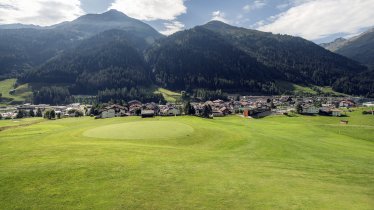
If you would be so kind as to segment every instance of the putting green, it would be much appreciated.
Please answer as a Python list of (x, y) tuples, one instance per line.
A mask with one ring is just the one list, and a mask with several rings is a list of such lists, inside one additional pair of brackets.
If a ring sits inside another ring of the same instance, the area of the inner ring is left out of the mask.
[(174, 122), (147, 121), (141, 121), (139, 122), (135, 122), (116, 124), (103, 126), (88, 130), (83, 133), (84, 136), (97, 138), (114, 139), (131, 139), (135, 140), (156, 139), (168, 139), (182, 137), (187, 135), (193, 132), (193, 128), (190, 126), (182, 123)]

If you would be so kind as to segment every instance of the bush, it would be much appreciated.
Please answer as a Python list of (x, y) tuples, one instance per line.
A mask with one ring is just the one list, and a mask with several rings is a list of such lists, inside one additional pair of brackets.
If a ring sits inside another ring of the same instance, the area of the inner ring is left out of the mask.
[(74, 115), (76, 117), (80, 117), (84, 116), (84, 113), (80, 110), (74, 109), (72, 109), (68, 111), (69, 116), (70, 115)]
[(29, 113), (30, 118), (31, 117), (35, 117), (35, 115), (34, 110), (30, 110)]
[(56, 114), (54, 110), (46, 110), (44, 114), (44, 118), (51, 120), (56, 118)]
[(25, 111), (21, 110), (19, 110), (16, 116), (17, 119), (23, 118), (27, 116), (27, 113)]
[(370, 115), (374, 113), (374, 111), (370, 110), (372, 111), (363, 111), (362, 114), (366, 115)]

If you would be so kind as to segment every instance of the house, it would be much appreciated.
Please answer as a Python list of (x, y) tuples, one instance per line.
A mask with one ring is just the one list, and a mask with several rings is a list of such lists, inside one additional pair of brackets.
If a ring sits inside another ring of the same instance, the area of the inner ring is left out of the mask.
[(151, 118), (155, 116), (155, 114), (154, 110), (141, 110), (141, 117), (144, 118)]
[(156, 103), (152, 102), (153, 103), (148, 103), (143, 105), (142, 108), (146, 110), (153, 110), (156, 116), (159, 112), (159, 107)]
[(137, 116), (141, 114), (142, 105), (136, 104), (132, 104), (134, 105), (129, 106), (129, 115), (133, 116)]
[(107, 106), (106, 109), (113, 109), (115, 112), (115, 117), (120, 117), (129, 115), (128, 114), (128, 108), (126, 107), (115, 104), (113, 105)]
[(115, 114), (115, 110), (113, 109), (104, 109), (100, 111), (100, 116), (99, 114), (98, 118), (106, 119), (104, 118), (114, 118), (116, 113)]
[(217, 109), (213, 109), (212, 112), (212, 116), (215, 117), (224, 117), (225, 116), (223, 112)]
[(213, 104), (220, 105), (218, 104), (223, 104), (224, 102), (225, 101), (218, 99), (220, 100), (217, 100), (213, 101)]
[(224, 115), (228, 115), (232, 113), (231, 112), (230, 109), (224, 106), (222, 107), (218, 110), (224, 114)]
[(3, 117), (1, 118), (8, 119), (12, 119), (16, 118), (17, 114), (16, 112), (7, 112), (5, 113), (1, 113), (0, 115)]
[(203, 104), (193, 104), (193, 106), (195, 110), (195, 115), (197, 116), (201, 116), (203, 111)]
[(336, 117), (340, 117), (342, 115), (342, 111), (338, 109), (331, 109), (332, 116)]
[(101, 110), (100, 110), (99, 114), (100, 113), (98, 117), (97, 115), (97, 118), (101, 118), (103, 119), (108, 118), (112, 118), (117, 117), (126, 116), (128, 112), (128, 109), (125, 107), (118, 105), (110, 105)]
[(140, 101), (136, 100), (131, 100), (133, 101), (129, 101), (128, 104), (129, 106), (136, 105), (140, 105), (141, 107), (142, 103)]
[(313, 105), (308, 104), (303, 106), (302, 105), (302, 110), (301, 114), (318, 114), (319, 112), (319, 108)]
[(367, 102), (362, 104), (364, 105), (362, 106), (369, 107), (374, 107), (374, 102)]
[(174, 116), (181, 115), (181, 114), (180, 110), (175, 107), (166, 107), (160, 110), (161, 115), (166, 116)]
[(348, 108), (355, 107), (356, 103), (351, 100), (343, 100), (339, 102), (339, 107), (344, 107)]

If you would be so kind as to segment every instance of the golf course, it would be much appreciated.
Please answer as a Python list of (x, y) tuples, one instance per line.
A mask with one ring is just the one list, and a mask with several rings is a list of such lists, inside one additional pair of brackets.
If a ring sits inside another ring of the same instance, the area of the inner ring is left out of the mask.
[[(174, 209), (345, 209), (349, 210), (374, 209), (374, 115), (363, 115), (360, 108), (342, 117), (305, 116), (273, 116), (261, 119), (248, 119), (236, 116), (208, 119), (187, 116), (175, 117), (159, 117), (148, 119), (137, 117), (127, 117), (96, 120), (90, 117), (72, 118), (57, 120), (32, 119), (0, 121), (0, 209)], [(341, 119), (349, 121), (347, 125), (340, 124)]]

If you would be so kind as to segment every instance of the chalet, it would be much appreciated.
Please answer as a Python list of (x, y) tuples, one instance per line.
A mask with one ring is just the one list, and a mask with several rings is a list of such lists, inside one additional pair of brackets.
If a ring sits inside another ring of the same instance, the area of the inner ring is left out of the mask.
[(195, 115), (198, 116), (202, 115), (203, 109), (203, 105), (201, 104), (195, 104), (193, 105), (195, 110)]
[(301, 114), (318, 114), (319, 112), (319, 108), (313, 105), (307, 104), (302, 106), (302, 110)]
[(218, 110), (221, 112), (225, 115), (227, 115), (231, 114), (231, 113), (230, 109), (224, 106), (225, 107), (222, 107)]
[(283, 96), (278, 100), (282, 103), (289, 103), (293, 101), (292, 97), (288, 96)]
[(364, 105), (362, 106), (369, 107), (374, 107), (374, 102), (367, 102), (362, 104)]
[(98, 118), (103, 118), (101, 119), (110, 118), (114, 118), (116, 114), (114, 109), (105, 109), (101, 110), (99, 115)]
[(140, 105), (141, 107), (142, 103), (140, 101), (136, 100), (131, 100), (133, 101), (129, 101), (128, 104), (129, 106), (136, 105)]
[(224, 117), (225, 115), (223, 112), (218, 109), (213, 109), (212, 112), (212, 116), (215, 117)]
[(332, 116), (336, 117), (340, 117), (342, 115), (342, 111), (338, 109), (331, 109)]
[(159, 107), (156, 103), (152, 102), (153, 103), (148, 103), (143, 105), (142, 108), (142, 109), (149, 110), (153, 110), (156, 116), (159, 112)]
[(142, 105), (136, 104), (132, 104), (134, 105), (129, 106), (129, 115), (134, 116), (140, 115), (141, 113)]
[(118, 105), (110, 105), (101, 110), (100, 110), (99, 114), (100, 112), (99, 116), (96, 117), (99, 118), (103, 118), (101, 119), (108, 118), (112, 118), (117, 117), (126, 116), (128, 112), (128, 109), (125, 107)]
[(116, 105), (111, 105), (105, 108), (108, 109), (113, 109), (115, 112), (115, 117), (120, 117), (127, 116), (128, 114), (128, 108), (123, 106), (118, 105), (114, 104)]
[(5, 119), (12, 119), (16, 118), (17, 114), (16, 112), (8, 112), (4, 113), (0, 113), (0, 116)]
[(175, 107), (173, 107), (167, 110), (167, 113), (170, 117), (170, 115), (175, 116), (181, 115), (181, 113), (179, 109)]
[(162, 107), (160, 110), (160, 115), (165, 116), (177, 116), (181, 115), (181, 113), (179, 109), (173, 106), (164, 106), (166, 107)]
[(212, 102), (215, 104), (221, 104), (225, 103), (225, 102), (219, 99), (220, 100), (216, 100)]
[(339, 107), (344, 107), (349, 108), (354, 107), (356, 106), (355, 102), (354, 102), (351, 100), (343, 100), (339, 102)]

